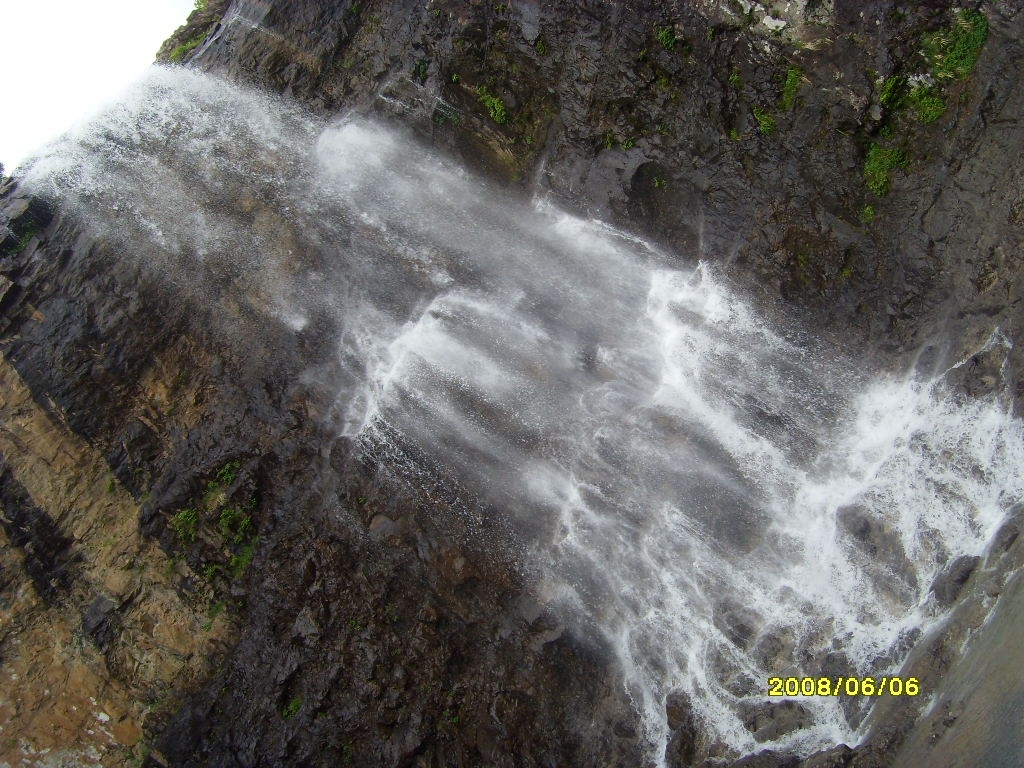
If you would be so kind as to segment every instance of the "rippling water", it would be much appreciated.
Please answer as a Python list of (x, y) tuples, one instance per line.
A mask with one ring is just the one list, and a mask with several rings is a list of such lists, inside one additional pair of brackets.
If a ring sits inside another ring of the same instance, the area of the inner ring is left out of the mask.
[(142, 259), (201, 300), (225, 306), (225, 323), (240, 306), (302, 334), (330, 334), (331, 355), (309, 371), (337, 392), (333, 422), (367, 454), (387, 459), (396, 475), (414, 484), (440, 471), (458, 483), (464, 506), (502, 516), (513, 533), (537, 597), (558, 610), (575, 631), (597, 637), (617, 657), (624, 685), (645, 722), (652, 753), (660, 758), (668, 736), (664, 700), (682, 692), (708, 732), (740, 754), (770, 746), (802, 752), (856, 739), (863, 709), (842, 710), (837, 699), (804, 699), (804, 726), (783, 734), (755, 731), (754, 716), (767, 705), (765, 682), (770, 675), (881, 674), (897, 670), (912, 640), (942, 616), (928, 588), (945, 563), (960, 554), (980, 554), (1010, 506), (1024, 496), (1022, 430), (995, 402), (954, 403), (938, 380), (876, 378), (859, 371), (837, 351), (826, 354), (767, 324), (695, 254), (669, 254), (598, 222), (570, 216), (549, 203), (517, 201), (383, 125), (354, 120), (325, 124), (268, 98), (189, 71), (154, 70), (117, 108), (71, 134), (24, 172), (24, 183), (79, 208), (86, 222), (126, 244), (125, 257)]

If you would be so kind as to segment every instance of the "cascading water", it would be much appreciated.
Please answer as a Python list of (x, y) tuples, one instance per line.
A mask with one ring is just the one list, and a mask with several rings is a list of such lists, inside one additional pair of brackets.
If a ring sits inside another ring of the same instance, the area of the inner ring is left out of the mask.
[(771, 675), (882, 674), (896, 671), (912, 641), (943, 615), (927, 590), (944, 563), (961, 554), (980, 554), (1010, 506), (1024, 497), (1024, 435), (996, 402), (954, 403), (937, 379), (876, 380), (857, 373), (841, 354), (812, 353), (767, 325), (703, 263), (692, 266), (600, 223), (569, 216), (547, 203), (517, 203), (383, 126), (357, 121), (324, 125), (278, 102), (193, 72), (156, 70), (117, 107), (74, 132), (23, 172), (23, 184), (78, 208), (86, 224), (121, 241), (164, 278), (232, 314), (252, 313), (302, 334), (330, 334), (337, 352), (308, 374), (334, 388), (337, 430), (413, 484), (439, 467), (461, 490), (464, 505), (504, 516), (536, 593), (580, 633), (591, 633), (616, 656), (626, 689), (644, 720), (653, 756), (660, 760), (668, 737), (665, 697), (682, 692), (706, 731), (738, 754), (769, 746), (801, 753), (855, 739), (867, 705), (843, 707), (837, 698), (801, 698), (806, 714), (798, 728), (759, 733), (751, 724)]

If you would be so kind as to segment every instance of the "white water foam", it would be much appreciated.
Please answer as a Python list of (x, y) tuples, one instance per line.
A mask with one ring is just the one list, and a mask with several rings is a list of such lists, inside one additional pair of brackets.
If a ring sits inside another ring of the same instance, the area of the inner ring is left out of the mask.
[(370, 123), (321, 124), (282, 104), (196, 73), (158, 70), (110, 114), (80, 129), (28, 170), (23, 183), (78, 207), (99, 233), (116, 232), (136, 255), (229, 316), (241, 306), (303, 335), (322, 325), (335, 335), (336, 358), (317, 362), (308, 374), (334, 387), (337, 429), (417, 483), (426, 471), (411, 455), (427, 456), (460, 484), (466, 505), (501, 512), (518, 536), (538, 594), (581, 632), (599, 636), (617, 658), (626, 689), (644, 719), (651, 754), (661, 761), (669, 735), (664, 702), (672, 692), (685, 694), (706, 731), (737, 755), (768, 747), (799, 752), (855, 741), (863, 711), (844, 712), (835, 699), (802, 699), (809, 724), (784, 734), (758, 733), (752, 715), (765, 706), (768, 675), (818, 676), (839, 658), (852, 675), (895, 671), (911, 638), (943, 616), (927, 592), (942, 565), (959, 554), (980, 554), (1008, 508), (1024, 496), (1021, 426), (993, 401), (954, 402), (938, 380), (869, 380), (839, 355), (812, 353), (769, 326), (704, 264), (689, 265), (607, 225), (565, 214), (548, 202), (531, 206), (512, 200), (392, 131)]

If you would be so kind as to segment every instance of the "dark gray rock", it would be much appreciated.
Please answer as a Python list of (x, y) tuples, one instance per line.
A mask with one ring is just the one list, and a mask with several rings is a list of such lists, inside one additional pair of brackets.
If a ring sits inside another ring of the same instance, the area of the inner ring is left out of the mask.
[(757, 742), (772, 741), (788, 733), (806, 726), (812, 721), (809, 711), (799, 702), (792, 700), (785, 700), (777, 703), (771, 702), (743, 703), (741, 709), (744, 725), (753, 735)]
[(953, 604), (980, 561), (981, 557), (964, 555), (953, 560), (933, 582), (930, 587), (930, 591), (935, 597), (937, 603), (941, 606), (947, 607)]
[(59, 527), (49, 514), (34, 503), (25, 489), (5, 464), (4, 457), (0, 454), (0, 524), (12, 546), (21, 549), (25, 557), (25, 569), (37, 593), (48, 603), (65, 596), (71, 588), (81, 554), (77, 552), (71, 539), (61, 534)]
[(846, 768), (852, 759), (854, 752), (851, 748), (845, 745), (840, 745), (832, 749), (812, 756), (800, 763), (801, 768)]

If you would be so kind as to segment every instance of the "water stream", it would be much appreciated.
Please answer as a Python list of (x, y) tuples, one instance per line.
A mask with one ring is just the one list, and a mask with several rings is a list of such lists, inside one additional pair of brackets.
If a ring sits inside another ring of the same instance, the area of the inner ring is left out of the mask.
[[(682, 691), (707, 732), (740, 754), (768, 747), (799, 752), (856, 741), (865, 710), (833, 698), (802, 698), (804, 726), (784, 733), (754, 733), (753, 714), (764, 708), (769, 675), (880, 674), (897, 670), (912, 641), (943, 615), (927, 590), (946, 562), (961, 554), (981, 554), (1010, 506), (1024, 498), (1024, 436), (997, 402), (955, 403), (938, 379), (871, 377), (836, 352), (817, 348), (770, 326), (696, 254), (668, 254), (603, 223), (571, 216), (546, 201), (518, 201), (389, 128), (359, 120), (325, 123), (272, 99), (190, 71), (156, 69), (114, 109), (81, 126), (22, 171), (24, 184), (78, 208), (89, 225), (125, 243), (125, 258), (143, 259), (166, 280), (224, 308), (225, 323), (240, 306), (302, 334), (330, 334), (330, 355), (307, 372), (333, 389), (335, 429), (411, 483), (440, 466), (457, 481), (466, 505), (506, 516), (538, 598), (558, 610), (575, 631), (596, 635), (616, 657), (624, 686), (643, 717), (652, 753), (659, 760), (667, 739), (666, 696)], [(416, 454), (431, 456), (432, 467), (418, 466)]]

